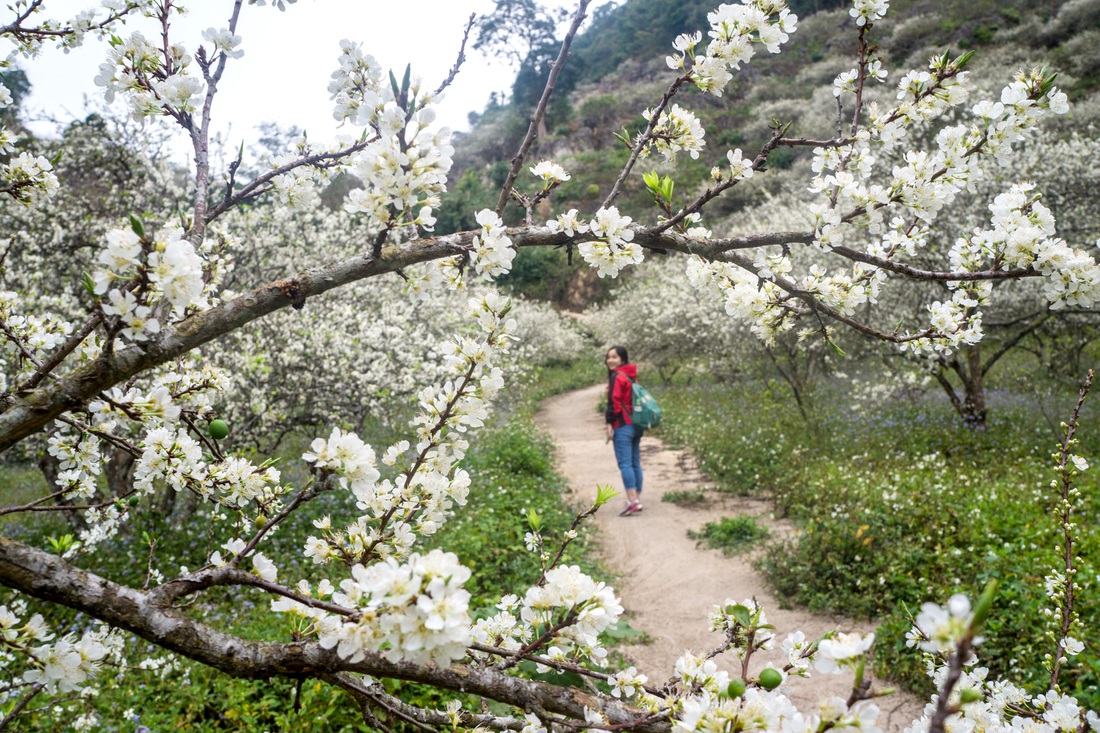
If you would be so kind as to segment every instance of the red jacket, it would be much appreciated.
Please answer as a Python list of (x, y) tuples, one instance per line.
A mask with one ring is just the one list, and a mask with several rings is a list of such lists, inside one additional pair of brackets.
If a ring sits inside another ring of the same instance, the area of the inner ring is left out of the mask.
[(606, 422), (611, 425), (613, 429), (632, 424), (632, 402), (633, 382), (637, 375), (637, 368), (635, 364), (626, 364), (615, 370), (613, 378), (609, 377), (608, 400), (608, 406), (606, 414)]

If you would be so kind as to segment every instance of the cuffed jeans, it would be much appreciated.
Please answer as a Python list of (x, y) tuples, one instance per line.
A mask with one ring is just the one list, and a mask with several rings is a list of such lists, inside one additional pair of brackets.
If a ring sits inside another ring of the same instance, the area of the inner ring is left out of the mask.
[(642, 492), (643, 476), (640, 460), (640, 442), (644, 429), (629, 425), (624, 425), (613, 430), (613, 442), (614, 452), (622, 477), (624, 489)]

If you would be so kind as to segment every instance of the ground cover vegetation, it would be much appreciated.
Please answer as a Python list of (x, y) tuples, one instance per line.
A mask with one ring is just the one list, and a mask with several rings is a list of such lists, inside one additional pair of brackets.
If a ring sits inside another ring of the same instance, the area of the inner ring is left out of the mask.
[[(980, 432), (965, 425), (935, 391), (924, 390), (907, 398), (838, 401), (836, 392), (851, 390), (851, 381), (828, 379), (822, 386), (815, 426), (791, 414), (792, 393), (783, 383), (751, 381), (715, 387), (711, 383), (669, 386), (661, 392), (662, 402), (672, 406), (662, 437), (691, 449), (722, 492), (770, 497), (777, 515), (792, 520), (799, 529), (796, 539), (770, 544), (759, 566), (782, 597), (817, 610), (881, 618), (875, 657), (882, 670), (916, 690), (926, 689), (924, 668), (905, 645), (910, 617), (926, 596), (974, 592), (996, 577), (1001, 583), (1001, 602), (1008, 612), (988, 624), (982, 659), (995, 671), (1024, 681), (1035, 689), (1043, 686), (1047, 595), (1041, 572), (1053, 554), (1057, 525), (1052, 513), (1050, 454), (1060, 431), (1030, 398), (1007, 384), (995, 392), (996, 417)], [(1082, 595), (1079, 608), (1086, 625), (1097, 623), (1100, 607), (1095, 598), (1098, 536), (1095, 522), (1081, 523)], [(1100, 662), (1094, 649), (1084, 652), (1064, 683), (1094, 705)], [(1082, 419), (1083, 455), (1096, 455), (1100, 418), (1087, 411)], [(1094, 510), (1098, 487), (1092, 476), (1081, 479), (1086, 516)], [(1073, 391), (1062, 389), (1056, 396), (1064, 405), (1072, 401)]]
[(723, 517), (718, 520), (708, 522), (698, 531), (688, 530), (689, 536), (709, 548), (722, 550), (726, 555), (738, 554), (761, 546), (761, 541), (767, 538), (770, 533), (766, 526), (761, 525), (755, 517), (744, 515), (733, 517)]
[[(971, 72), (972, 54), (939, 52), (905, 73), (878, 46), (889, 4), (870, 0), (801, 20), (803, 30), (844, 24), (845, 60), (798, 82), (815, 89), (816, 117), (755, 97), (753, 113), (777, 118), (740, 139), (733, 123), (708, 132), (695, 110), (744, 107), (736, 92), (754, 56), (780, 54), (801, 23), (783, 3), (759, 0), (711, 9), (702, 28), (677, 35), (655, 61), (666, 81), (619, 102), (629, 123), (614, 158), (590, 157), (616, 173), (609, 185), (586, 182), (531, 146), (564, 105), (552, 92), (587, 13), (586, 0), (559, 27), (558, 53), (509, 165), (496, 166), (496, 201), (468, 206), (455, 234), (438, 233), (454, 150), (449, 132), (434, 126), (433, 102), (450, 80), (422, 81), (404, 64), (390, 71), (352, 40), (334, 50), (333, 111), (354, 133), (325, 142), (270, 130), (222, 158), (207, 134), (220, 78), (229, 64), (244, 70), (240, 31), (264, 2), (230, 2), (201, 40), (175, 38), (176, 0), (109, 0), (69, 20), (50, 19), (45, 2), (13, 3), (0, 33), (11, 48), (4, 67), (99, 37), (107, 41), (96, 81), (129, 119), (115, 128), (109, 116), (68, 127), (59, 142), (20, 137), (17, 119), (1, 131), (3, 216), (11, 218), (0, 287), (0, 450), (21, 485), (6, 495), (0, 562), (3, 693), (0, 728), (138, 726), (119, 704), (97, 710), (96, 693), (155, 669), (174, 680), (166, 654), (189, 660), (199, 695), (134, 713), (162, 723), (182, 716), (200, 726), (285, 725), (304, 703), (339, 727), (553, 731), (875, 730), (878, 710), (863, 673), (874, 638), (840, 634), (814, 640), (791, 630), (784, 667), (750, 672), (756, 650), (780, 642), (756, 601), (730, 598), (707, 619), (721, 640), (707, 656), (684, 653), (664, 685), (607, 663), (623, 611), (612, 589), (574, 561), (582, 520), (611, 498), (604, 488), (565, 523), (544, 450), (527, 426), (492, 411), (525, 371), (574, 359), (580, 337), (554, 313), (494, 287), (525, 249), (558, 250), (607, 280), (656, 256), (682, 268), (681, 303), (704, 298), (743, 322), (791, 388), (803, 419), (822, 415), (813, 387), (840, 353), (838, 324), (897, 347), (915, 364), (934, 364), (982, 341), (985, 314), (1019, 290), (1031, 307), (1079, 315), (1100, 298), (1100, 269), (1090, 253), (1057, 236), (1054, 217), (1031, 183), (1000, 177), (1045, 118), (1069, 113), (1068, 97), (1049, 69), (1023, 66), (992, 81)], [(915, 731), (967, 728), (1085, 731), (1100, 720), (1069, 694), (1088, 633), (1077, 596), (1083, 581), (1078, 516), (1088, 505), (1076, 485), (1089, 466), (1076, 443), (1077, 404), (1053, 459), (1059, 549), (1040, 573), (1046, 594), (1046, 685), (1027, 690), (975, 663), (998, 591), (925, 599), (907, 635), (938, 690)], [(812, 192), (780, 211), (768, 206), (742, 222), (754, 230), (714, 233), (725, 201), (804, 190), (758, 187), (773, 169), (803, 172)], [(781, 689), (785, 676), (856, 671), (851, 693), (799, 711)], [(112, 175), (97, 180), (77, 161), (63, 179), (56, 150), (96, 156), (107, 139)], [(156, 154), (158, 129), (191, 142), (191, 167), (172, 166)], [(235, 678), (235, 720), (210, 703), (225, 677)], [(950, 219), (953, 204), (973, 209), (971, 194), (990, 210), (971, 226)], [(545, 505), (511, 487), (527, 482), (544, 490)], [(483, 537), (515, 545), (522, 529), (523, 561)], [(739, 658), (732, 674), (713, 661), (724, 650)], [(713, 362), (732, 375), (743, 369), (727, 357)], [(478, 521), (462, 522), (479, 494)], [(675, 281), (649, 266), (655, 285)], [(613, 303), (595, 321), (613, 324)]]

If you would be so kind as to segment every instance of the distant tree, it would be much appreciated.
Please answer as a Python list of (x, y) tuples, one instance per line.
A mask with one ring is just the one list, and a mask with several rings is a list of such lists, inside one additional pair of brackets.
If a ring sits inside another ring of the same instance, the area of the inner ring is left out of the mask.
[(488, 54), (504, 58), (517, 67), (535, 51), (549, 47), (557, 48), (559, 29), (571, 14), (566, 8), (548, 9), (538, 0), (495, 0), (494, 10), (481, 18), (478, 24), (474, 48)]

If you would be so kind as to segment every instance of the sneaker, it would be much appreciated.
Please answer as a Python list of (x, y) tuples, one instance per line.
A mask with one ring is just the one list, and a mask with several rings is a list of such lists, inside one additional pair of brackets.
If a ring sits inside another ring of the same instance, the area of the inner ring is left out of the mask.
[(634, 504), (634, 511), (630, 513), (639, 513), (642, 511), (643, 507), (641, 502), (637, 500)]
[(620, 512), (619, 516), (627, 516), (633, 513), (632, 508), (634, 506), (635, 502), (626, 501), (623, 508)]
[(632, 502), (624, 511), (623, 516), (629, 516), (642, 512), (642, 507), (640, 502)]

